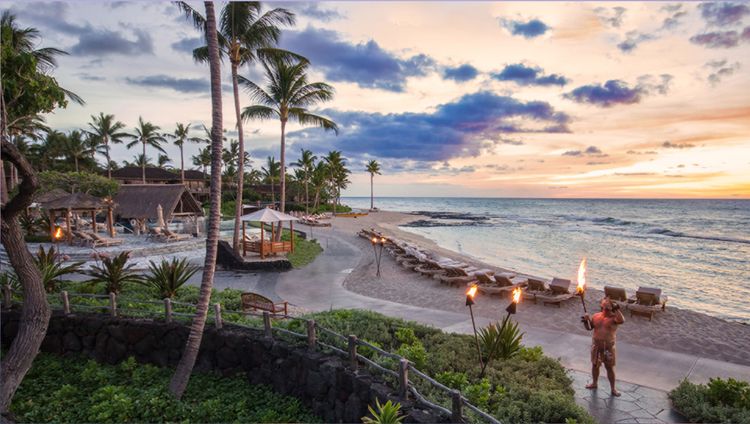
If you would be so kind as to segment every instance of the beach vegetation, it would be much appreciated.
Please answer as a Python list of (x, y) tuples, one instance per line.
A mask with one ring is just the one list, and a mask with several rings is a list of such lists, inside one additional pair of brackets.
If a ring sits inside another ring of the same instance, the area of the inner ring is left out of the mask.
[(668, 394), (673, 404), (675, 409), (691, 422), (738, 423), (750, 422), (750, 383), (732, 378), (725, 379), (717, 378), (711, 378), (707, 384), (696, 384), (685, 379), (674, 389)]
[(126, 284), (133, 283), (138, 283), (142, 281), (142, 277), (140, 273), (134, 270), (135, 265), (132, 263), (128, 264), (130, 253), (129, 251), (123, 251), (113, 257), (99, 255), (100, 262), (93, 264), (87, 274), (93, 278), (87, 281), (91, 284), (104, 283), (105, 293), (113, 293), (118, 294), (122, 291)]
[(400, 424), (404, 418), (400, 413), (401, 404), (397, 402), (395, 403), (389, 400), (383, 404), (380, 403), (379, 399), (376, 399), (376, 405), (374, 409), (372, 405), (368, 405), (368, 410), (372, 417), (366, 416), (362, 418), (362, 422), (366, 424)]
[(62, 172), (49, 170), (39, 173), (40, 189), (42, 193), (51, 191), (57, 189), (68, 193), (79, 192), (86, 193), (96, 197), (105, 197), (114, 196), (119, 188), (119, 183), (97, 174), (86, 172)]
[(101, 113), (97, 116), (92, 114), (88, 132), (91, 137), (90, 139), (97, 152), (104, 155), (106, 163), (105, 166), (107, 170), (107, 178), (111, 180), (111, 172), (113, 169), (110, 153), (111, 144), (119, 144), (124, 142), (128, 135), (124, 130), (126, 127), (124, 123), (116, 120), (114, 115)]
[(227, 377), (214, 374), (194, 373), (182, 399), (178, 400), (171, 396), (167, 388), (172, 369), (137, 363), (132, 357), (115, 366), (98, 363), (82, 357), (64, 357), (41, 353), (20, 387), (10, 409), (18, 422), (108, 422), (282, 422), (322, 422), (295, 398), (276, 394), (270, 387), (250, 384), (244, 374)]
[(301, 181), (304, 186), (305, 198), (305, 214), (310, 214), (309, 208), (310, 204), (309, 199), (309, 185), (315, 169), (315, 163), (317, 158), (311, 150), (301, 149), (300, 158), (294, 163), (291, 165), (298, 167), (302, 172), (302, 179)]
[(186, 258), (179, 259), (174, 257), (170, 260), (163, 260), (158, 263), (149, 260), (149, 274), (139, 281), (154, 291), (159, 297), (159, 299), (174, 298), (179, 290), (200, 268), (189, 263)]
[(34, 262), (41, 274), (42, 278), (42, 282), (47, 292), (50, 293), (57, 291), (60, 281), (60, 277), (78, 272), (83, 262), (64, 262), (54, 245), (45, 250), (44, 246), (40, 245), (36, 255), (34, 257)]
[(367, 164), (365, 170), (370, 174), (371, 186), (371, 202), (370, 209), (374, 209), (374, 175), (381, 175), (381, 171), (380, 164), (375, 160), (370, 160)]
[(162, 128), (148, 121), (144, 121), (142, 117), (139, 117), (138, 123), (133, 134), (128, 136), (133, 140), (125, 145), (129, 149), (141, 144), (142, 149), (141, 158), (143, 158), (140, 165), (142, 169), (142, 184), (146, 183), (145, 169), (147, 166), (146, 161), (147, 157), (146, 152), (147, 145), (162, 153), (166, 153), (161, 144), (167, 141), (166, 140), (163, 134), (158, 131)]

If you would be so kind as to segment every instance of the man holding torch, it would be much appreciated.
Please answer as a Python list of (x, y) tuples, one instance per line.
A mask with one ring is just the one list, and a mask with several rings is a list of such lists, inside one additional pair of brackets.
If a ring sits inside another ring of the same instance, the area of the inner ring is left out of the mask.
[(620, 309), (619, 305), (613, 302), (608, 297), (604, 297), (600, 303), (601, 311), (591, 316), (587, 313), (581, 318), (588, 328), (593, 331), (591, 351), (592, 371), (593, 382), (585, 387), (588, 389), (596, 389), (598, 381), (600, 368), (601, 364), (604, 364), (610, 384), (612, 396), (621, 396), (615, 387), (615, 374), (616, 352), (615, 344), (616, 336), (616, 331), (619, 325), (624, 324), (624, 317)]

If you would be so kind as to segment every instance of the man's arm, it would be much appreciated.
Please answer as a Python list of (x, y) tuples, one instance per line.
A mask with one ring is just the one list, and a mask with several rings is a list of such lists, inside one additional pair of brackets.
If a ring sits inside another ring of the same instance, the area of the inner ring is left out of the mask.
[(624, 316), (619, 305), (613, 302), (613, 306), (614, 322), (619, 325), (625, 323)]
[(587, 312), (585, 315), (581, 317), (581, 320), (584, 325), (584, 328), (589, 331), (593, 330), (593, 320), (589, 315)]

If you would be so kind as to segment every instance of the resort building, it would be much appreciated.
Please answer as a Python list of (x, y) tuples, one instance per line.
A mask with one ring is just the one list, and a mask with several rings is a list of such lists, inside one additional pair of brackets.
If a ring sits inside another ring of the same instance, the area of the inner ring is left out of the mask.
[[(199, 202), (203, 202), (208, 201), (209, 195), (209, 190), (208, 175), (201, 171), (193, 170), (185, 170), (185, 178), (184, 185), (193, 197)], [(153, 167), (145, 167), (145, 176), (146, 184), (181, 184), (181, 176), (179, 170), (172, 171), (161, 168)], [(142, 168), (135, 166), (128, 166), (112, 171), (112, 178), (118, 182), (122, 186), (133, 184), (143, 184), (142, 172)]]
[(147, 221), (156, 222), (161, 219), (167, 224), (177, 220), (181, 221), (186, 232), (192, 233), (201, 232), (201, 223), (199, 218), (205, 216), (200, 204), (185, 186), (178, 184), (125, 184), (120, 186), (117, 194), (113, 199), (115, 205), (114, 214), (117, 221), (121, 222), (126, 221), (130, 227), (144, 229)]

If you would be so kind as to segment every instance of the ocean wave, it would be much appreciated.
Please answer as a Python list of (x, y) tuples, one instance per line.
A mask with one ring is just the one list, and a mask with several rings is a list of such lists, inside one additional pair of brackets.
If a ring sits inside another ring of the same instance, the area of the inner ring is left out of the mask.
[(737, 243), (746, 244), (750, 244), (750, 240), (727, 237), (702, 235), (688, 234), (680, 232), (673, 231), (668, 229), (660, 228), (654, 228), (650, 230), (649, 229), (648, 234), (660, 235), (672, 237), (685, 238), (696, 239), (701, 240), (716, 241)]

